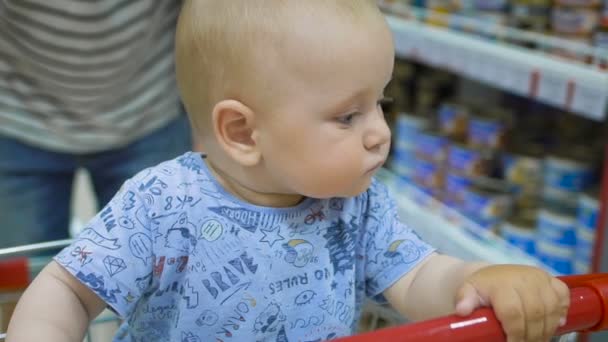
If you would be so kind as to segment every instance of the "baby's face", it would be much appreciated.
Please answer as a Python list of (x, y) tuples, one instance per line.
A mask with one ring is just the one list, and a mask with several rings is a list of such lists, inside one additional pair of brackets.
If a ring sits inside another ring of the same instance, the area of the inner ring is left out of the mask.
[(302, 16), (292, 18), (294, 31), (286, 41), (282, 51), (283, 60), (275, 68), (278, 92), (275, 107), (261, 115), (258, 143), (262, 149), (264, 161), (278, 188), (288, 192), (316, 198), (351, 196), (359, 194), (368, 187), (375, 172), (384, 162), (390, 149), (390, 131), (378, 102), (383, 98), (383, 92), (392, 75), (394, 59), (394, 50), (392, 36), (384, 21), (379, 18), (352, 20), (324, 18), (321, 14), (316, 20)]

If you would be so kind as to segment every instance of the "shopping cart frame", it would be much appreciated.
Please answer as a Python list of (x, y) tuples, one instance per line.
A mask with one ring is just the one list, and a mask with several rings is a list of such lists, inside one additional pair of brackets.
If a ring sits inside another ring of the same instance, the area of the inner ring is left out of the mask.
[[(482, 308), (474, 311), (469, 317), (463, 317), (452, 315), (425, 321), (395, 326), (336, 340), (343, 342), (399, 341), (416, 342), (425, 342), (449, 340), (451, 342), (458, 342), (507, 341), (499, 322), (490, 308)], [(570, 288), (571, 305), (568, 314), (566, 324), (557, 331), (558, 336), (574, 332), (586, 332), (604, 330), (608, 330), (608, 273), (598, 274), (567, 276), (560, 277)], [(11, 273), (11, 277), (0, 282), (0, 288), (25, 289), (34, 275), (44, 267), (40, 262), (37, 269), (30, 269), (29, 265), (30, 261), (28, 254), (37, 253), (58, 249), (68, 245), (74, 240), (66, 239), (4, 249), (0, 249), (0, 274), (5, 266), (11, 269), (21, 268), (20, 272)], [(120, 322), (119, 317), (103, 315), (93, 321), (91, 326), (112, 322)], [(85, 341), (94, 342), (89, 331)], [(6, 334), (0, 333), (0, 341), (4, 340)], [(47, 255), (46, 260), (50, 261), (51, 257)]]

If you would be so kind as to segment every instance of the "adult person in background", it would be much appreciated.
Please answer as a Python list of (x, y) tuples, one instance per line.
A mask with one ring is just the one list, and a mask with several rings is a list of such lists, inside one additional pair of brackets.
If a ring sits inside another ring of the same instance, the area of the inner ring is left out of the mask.
[[(0, 248), (67, 238), (69, 234), (71, 188), (78, 167), (89, 170), (99, 205), (105, 205), (126, 179), (142, 169), (174, 157), (191, 148), (189, 123), (181, 108), (174, 78), (174, 30), (181, 1), (149, 0), (0, 0)], [(107, 213), (108, 231), (122, 224), (119, 218)]]

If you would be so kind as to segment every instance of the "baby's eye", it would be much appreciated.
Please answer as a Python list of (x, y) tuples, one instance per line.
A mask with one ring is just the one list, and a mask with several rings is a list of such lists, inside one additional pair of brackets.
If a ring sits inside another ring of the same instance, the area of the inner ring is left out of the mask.
[(346, 125), (351, 125), (353, 121), (355, 118), (359, 113), (352, 113), (350, 114), (338, 117), (335, 119), (340, 123)]

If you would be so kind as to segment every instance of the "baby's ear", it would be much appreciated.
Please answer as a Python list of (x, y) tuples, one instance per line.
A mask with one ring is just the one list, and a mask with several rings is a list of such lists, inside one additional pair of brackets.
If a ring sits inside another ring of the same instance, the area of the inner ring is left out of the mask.
[(217, 141), (224, 151), (234, 160), (238, 163), (244, 166), (253, 166), (259, 163), (262, 158), (257, 145), (253, 137), (255, 126), (255, 112), (241, 102), (234, 100), (224, 100), (217, 103), (213, 110), (212, 116), (214, 132)]

